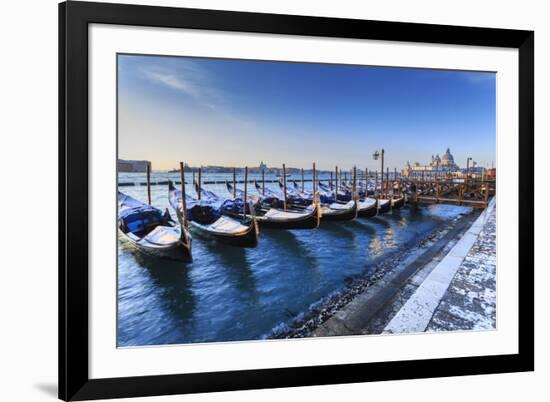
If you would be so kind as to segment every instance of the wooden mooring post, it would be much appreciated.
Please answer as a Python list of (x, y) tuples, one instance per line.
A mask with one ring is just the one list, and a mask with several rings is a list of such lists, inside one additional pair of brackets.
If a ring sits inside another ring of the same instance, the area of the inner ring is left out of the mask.
[(414, 203), (416, 209), (418, 205), (418, 190), (419, 192), (418, 185), (418, 176), (417, 172), (415, 172), (414, 177), (414, 186), (415, 190), (414, 193)]
[(337, 201), (339, 187), (338, 176), (338, 166), (336, 166), (335, 169), (335, 188), (334, 192), (335, 196), (335, 201)]
[(381, 184), (380, 191), (383, 197), (384, 187), (384, 159), (385, 151), (383, 148), (381, 151)]
[(401, 174), (399, 174), (399, 178), (397, 183), (398, 187), (398, 195), (401, 196), (402, 194), (402, 186), (403, 178)]
[(245, 166), (245, 171), (244, 186), (243, 205), (243, 222), (246, 218), (246, 214), (247, 200), (247, 193), (248, 173), (248, 168), (249, 167)]
[(148, 204), (151, 205), (151, 182), (150, 178), (151, 172), (151, 164), (149, 161), (146, 165), (146, 176), (147, 188), (147, 192)]
[(313, 168), (313, 170), (312, 185), (314, 199), (317, 191), (317, 179), (316, 168), (316, 164), (317, 163), (313, 162), (312, 166)]
[(357, 187), (356, 185), (357, 183), (356, 178), (357, 180), (356, 173), (356, 168), (354, 165), (353, 170), (353, 197), (356, 198), (357, 198)]
[(265, 171), (266, 170), (262, 169), (262, 195), (265, 195)]
[(287, 208), (287, 195), (286, 176), (286, 166), (287, 165), (283, 164), (283, 180), (284, 198), (284, 203), (283, 205), (284, 207), (285, 212)]
[(233, 171), (233, 199), (236, 199), (236, 169), (234, 166)]
[(201, 169), (199, 166), (198, 171), (198, 200), (201, 200)]
[(182, 205), (182, 223), (184, 227), (188, 227), (187, 216), (186, 194), (185, 182), (184, 163), (180, 161), (180, 175), (181, 183)]
[[(390, 180), (389, 171), (389, 167), (387, 167), (386, 176), (386, 196), (385, 198), (390, 200), (389, 202), (390, 204), (390, 209), (393, 210), (393, 205), (392, 201), (391, 201), (393, 197), (393, 190), (392, 181)], [(392, 192), (390, 194), (390, 190), (391, 188)]]
[(376, 209), (377, 207), (376, 215), (378, 215), (379, 210), (380, 206), (380, 202), (379, 199), (381, 198), (382, 182), (380, 184), (380, 190), (378, 187), (378, 183), (379, 179), (378, 170), (375, 170), (374, 192), (374, 196), (376, 203)]

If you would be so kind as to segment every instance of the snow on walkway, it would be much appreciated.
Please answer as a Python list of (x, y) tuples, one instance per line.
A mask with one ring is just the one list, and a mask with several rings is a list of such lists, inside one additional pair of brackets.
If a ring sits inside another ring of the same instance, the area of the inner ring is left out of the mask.
[(449, 253), (429, 275), (407, 302), (386, 326), (384, 333), (408, 333), (428, 331), (439, 331), (492, 329), (496, 327), (496, 203), (494, 198), (487, 209), (476, 221)]

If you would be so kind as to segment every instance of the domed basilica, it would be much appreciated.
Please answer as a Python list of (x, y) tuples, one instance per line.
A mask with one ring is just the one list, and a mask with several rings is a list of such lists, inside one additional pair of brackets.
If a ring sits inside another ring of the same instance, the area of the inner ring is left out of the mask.
[(423, 172), (421, 171), (430, 172), (453, 172), (459, 170), (459, 166), (455, 164), (453, 155), (448, 147), (444, 155), (440, 158), (439, 154), (433, 155), (432, 154), (431, 161), (428, 165), (421, 165), (417, 162), (411, 165), (408, 160), (405, 167), (402, 171), (403, 176), (409, 176), (413, 172)]

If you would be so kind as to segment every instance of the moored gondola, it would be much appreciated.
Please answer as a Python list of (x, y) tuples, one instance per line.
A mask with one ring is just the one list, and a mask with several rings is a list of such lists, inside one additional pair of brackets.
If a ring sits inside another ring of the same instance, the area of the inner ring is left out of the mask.
[(396, 196), (392, 197), (391, 201), (392, 203), (392, 208), (395, 209), (401, 208), (404, 204), (405, 203), (405, 199), (404, 195), (399, 195), (401, 196)]
[[(186, 195), (187, 213), (187, 218), (192, 228), (202, 235), (216, 240), (221, 243), (241, 247), (254, 247), (258, 244), (259, 229), (254, 215), (249, 219), (242, 222), (222, 214), (220, 209), (221, 205), (218, 201), (210, 198), (202, 199), (202, 194), (200, 199)], [(180, 191), (176, 189), (171, 181), (169, 183), (169, 202), (176, 212), (181, 222), (183, 217), (182, 208), (182, 195)]]
[[(255, 187), (258, 193), (262, 198), (262, 203), (265, 205), (270, 205), (271, 207), (280, 209), (284, 208), (284, 194), (279, 193), (259, 184), (260, 183), (255, 182)], [(299, 196), (293, 193), (287, 193), (287, 198), (286, 202), (289, 209), (296, 210), (302, 210), (306, 208), (312, 204), (313, 200), (308, 198)]]
[(118, 196), (118, 227), (120, 235), (132, 245), (145, 254), (174, 260), (187, 261), (192, 261), (192, 238), (184, 226), (173, 221), (167, 209), (164, 213), (159, 209), (141, 202), (119, 191)]
[(358, 211), (357, 213), (358, 217), (366, 218), (376, 216), (377, 212), (377, 204), (376, 199), (375, 199), (368, 197), (363, 200), (359, 200), (358, 203)]
[[(318, 227), (321, 215), (318, 203), (314, 203), (300, 210), (290, 209), (285, 210), (271, 207), (273, 202), (271, 198), (265, 203), (262, 198), (258, 199), (254, 198), (254, 206), (257, 215), (256, 218), (259, 224), (264, 227), (280, 229), (314, 229)], [(226, 186), (229, 193), (238, 196), (235, 200), (240, 207), (236, 211), (232, 211), (230, 215), (238, 216), (242, 214), (244, 192), (242, 190), (235, 188), (231, 184), (226, 182)]]
[[(338, 201), (335, 200), (335, 195), (325, 191), (320, 188), (316, 194), (320, 200), (321, 210), (321, 219), (325, 221), (343, 221), (352, 220), (357, 217), (358, 208), (358, 204), (356, 200), (349, 200), (346, 202), (340, 202), (340, 193), (338, 196)], [(305, 191), (303, 192), (295, 188), (286, 189), (295, 197), (303, 197), (304, 199), (313, 200), (314, 198), (313, 194)]]
[[(341, 202), (348, 202), (352, 200), (352, 191), (344, 188), (340, 188), (337, 192), (337, 200)], [(330, 194), (333, 198), (336, 191), (329, 186), (329, 185), (319, 182), (318, 185), (321, 193)]]
[(321, 208), (322, 219), (325, 221), (346, 221), (356, 219), (358, 210), (357, 205), (358, 205), (357, 201), (350, 201), (344, 204), (336, 202), (330, 204), (324, 205)]
[(391, 203), (389, 199), (377, 199), (377, 210), (378, 208), (377, 214), (380, 214), (385, 213), (390, 211), (391, 207)]

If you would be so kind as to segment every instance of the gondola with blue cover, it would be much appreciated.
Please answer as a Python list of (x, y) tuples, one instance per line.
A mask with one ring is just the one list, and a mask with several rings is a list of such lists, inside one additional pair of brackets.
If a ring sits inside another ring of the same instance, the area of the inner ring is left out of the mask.
[[(245, 247), (256, 247), (258, 241), (259, 231), (255, 216), (252, 214), (251, 218), (245, 221), (240, 221), (228, 216), (223, 213), (224, 202), (218, 198), (215, 194), (206, 190), (202, 189), (200, 199), (192, 197), (186, 193), (187, 219), (192, 228), (202, 235), (217, 240), (218, 242), (234, 246)], [(169, 191), (168, 195), (169, 203), (176, 212), (180, 221), (183, 220), (182, 196), (181, 191), (177, 190), (171, 181), (168, 182)]]
[(119, 191), (118, 196), (118, 229), (121, 236), (140, 251), (149, 255), (183, 261), (192, 261), (192, 237), (184, 227), (173, 220), (167, 210), (163, 213), (160, 209), (141, 202)]
[[(321, 218), (325, 221), (343, 221), (352, 220), (357, 217), (358, 205), (356, 200), (341, 201), (338, 194), (338, 199), (335, 199), (335, 194), (323, 190), (320, 187), (317, 195), (320, 201), (321, 207)], [(296, 187), (287, 187), (287, 193), (290, 193), (292, 197), (300, 197), (313, 203), (314, 198), (314, 194), (308, 191), (302, 191)], [(278, 183), (282, 187), (282, 183)]]
[[(379, 213), (379, 204), (375, 198), (369, 196), (374, 195), (374, 191), (369, 191), (366, 185), (363, 188), (360, 184), (360, 188), (357, 190), (358, 204), (358, 209), (357, 216), (363, 218), (367, 218), (375, 216)], [(345, 186), (345, 192), (351, 194), (353, 191), (353, 184), (349, 184)], [(383, 204), (385, 209), (385, 204)], [(340, 198), (340, 194), (338, 197)]]
[[(249, 196), (246, 198), (253, 199), (253, 206), (257, 215), (257, 220), (260, 225), (265, 227), (279, 229), (313, 229), (319, 227), (320, 217), (320, 211), (318, 203), (312, 203), (303, 209), (289, 209), (285, 210), (282, 208), (284, 203), (279, 203), (279, 199), (272, 196), (263, 197)], [(242, 216), (243, 206), (244, 191), (233, 187), (231, 183), (226, 182), (226, 187), (229, 193), (236, 196), (233, 200), (235, 202), (236, 210), (232, 210), (228, 213), (234, 216)], [(281, 208), (272, 207), (273, 204), (281, 205)]]

